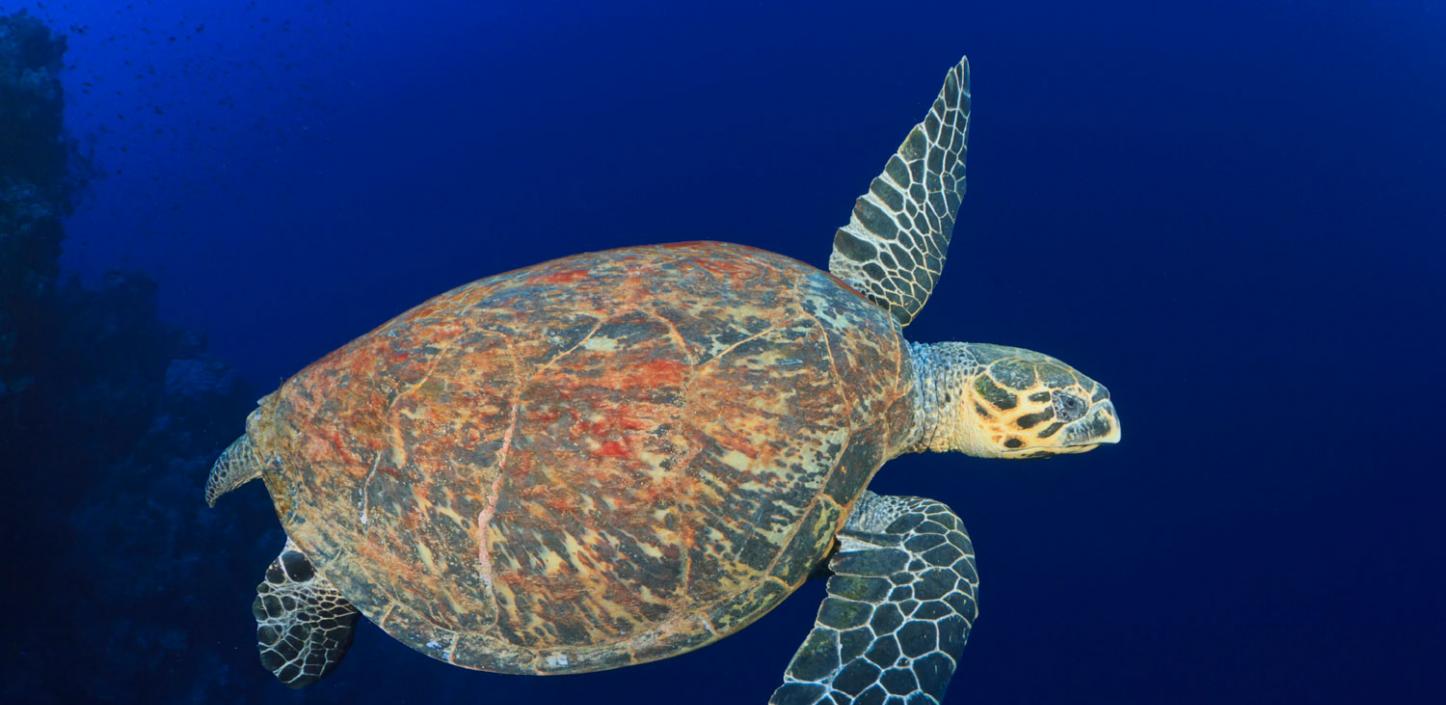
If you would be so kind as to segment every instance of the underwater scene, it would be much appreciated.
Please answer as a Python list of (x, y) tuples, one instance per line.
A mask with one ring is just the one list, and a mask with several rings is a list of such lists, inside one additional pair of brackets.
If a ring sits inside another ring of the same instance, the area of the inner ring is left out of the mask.
[(652, 1), (0, 0), (0, 548), (6, 558), (0, 701), (8, 703), (809, 703), (1446, 703), (1446, 530), (1441, 442), (1446, 414), (1446, 2), (669, 3)]

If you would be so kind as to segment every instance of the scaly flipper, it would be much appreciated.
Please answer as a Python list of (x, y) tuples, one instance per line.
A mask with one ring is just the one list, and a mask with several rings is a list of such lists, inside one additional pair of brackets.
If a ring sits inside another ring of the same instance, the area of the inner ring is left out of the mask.
[(908, 325), (923, 307), (941, 274), (956, 216), (966, 188), (965, 167), (970, 106), (969, 66), (967, 56), (947, 74), (943, 87), (923, 121), (913, 128), (866, 193), (857, 199), (850, 222), (837, 231), (829, 264), (829, 271), (884, 308), (902, 325)]
[(977, 614), (977, 576), (972, 545), (959, 518), (946, 505), (930, 499), (878, 495), (865, 491), (839, 535), (839, 548), (828, 565), (834, 574), (827, 582), (828, 596), (819, 609), (816, 625), (789, 665), (784, 684), (773, 693), (770, 705), (794, 705), (868, 703), (940, 703)]
[(225, 450), (214, 463), (205, 486), (205, 498), (209, 506), (214, 507), (218, 498), (245, 483), (261, 477), (262, 466), (256, 455), (251, 441), (248, 435), (242, 435)]
[(268, 567), (264, 581), (257, 586), (257, 597), (251, 608), (257, 623), (257, 637), (260, 660), (283, 684), (291, 688), (302, 688), (315, 682), (335, 668), (350, 647), (358, 612), (328, 581), (316, 573), (306, 557), (289, 538), (284, 549)]

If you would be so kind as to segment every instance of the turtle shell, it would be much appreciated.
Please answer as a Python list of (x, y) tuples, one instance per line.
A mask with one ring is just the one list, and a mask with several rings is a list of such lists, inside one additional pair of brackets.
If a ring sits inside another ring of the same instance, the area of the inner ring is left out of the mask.
[(390, 635), (424, 653), (459, 666), (510, 673), (570, 673), (618, 667), (679, 654), (731, 634), (768, 611), (799, 586), (831, 549), (834, 535), (877, 468), (906, 444), (913, 421), (913, 376), (901, 331), (889, 315), (828, 274), (782, 255), (726, 243), (682, 243), (578, 255), (484, 279), (431, 299), (309, 366), (264, 400), (247, 427), (266, 465), (262, 476), (289, 535), (348, 600)]

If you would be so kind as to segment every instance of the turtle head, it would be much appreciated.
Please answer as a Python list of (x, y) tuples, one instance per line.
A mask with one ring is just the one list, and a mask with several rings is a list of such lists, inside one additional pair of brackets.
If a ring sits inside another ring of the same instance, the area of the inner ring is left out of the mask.
[(996, 345), (961, 343), (913, 344), (912, 353), (919, 391), (919, 439), (914, 446), (916, 450), (959, 451), (975, 457), (1008, 458), (1035, 458), (1087, 451), (1120, 441), (1120, 424), (1107, 388), (1054, 358), (1028, 350)]

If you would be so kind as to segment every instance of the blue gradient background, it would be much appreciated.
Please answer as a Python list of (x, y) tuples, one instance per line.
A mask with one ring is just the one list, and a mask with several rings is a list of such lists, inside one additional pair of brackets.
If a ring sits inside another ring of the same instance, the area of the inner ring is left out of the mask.
[[(212, 351), (263, 390), (390, 316), (461, 282), (578, 251), (675, 240), (724, 239), (766, 248), (824, 266), (833, 232), (964, 52), (972, 58), (974, 99), (968, 189), (944, 279), (909, 337), (1014, 344), (1054, 354), (1110, 386), (1123, 419), (1124, 443), (1086, 455), (1036, 463), (998, 463), (953, 456), (905, 456), (882, 470), (874, 489), (943, 499), (966, 519), (980, 556), (982, 615), (951, 688), (948, 703), (1446, 703), (1446, 531), (1442, 519), (1446, 314), (1446, 4), (1438, 2), (912, 3), (430, 2), (18, 2), (69, 35), (68, 122), (104, 171), (69, 222), (64, 267), (90, 281), (119, 266), (152, 274), (165, 318), (208, 334)], [(186, 640), (151, 678), (218, 681), (240, 702), (512, 703), (516, 702), (763, 703), (811, 624), (823, 585), (815, 581), (744, 633), (684, 657), (603, 674), (545, 679), (476, 674), (426, 659), (367, 624), (336, 674), (301, 694), (285, 690), (255, 663), (250, 583), (172, 585), (178, 599), (205, 602), (210, 622), (177, 624)], [(262, 487), (253, 484), (217, 507), (215, 520), (258, 527), (251, 543), (173, 549), (262, 571), (281, 541)], [(66, 640), (25, 644), (44, 653), (155, 646)], [(100, 683), (112, 702), (145, 702), (144, 689)], [(166, 622), (165, 613), (114, 617)]]

